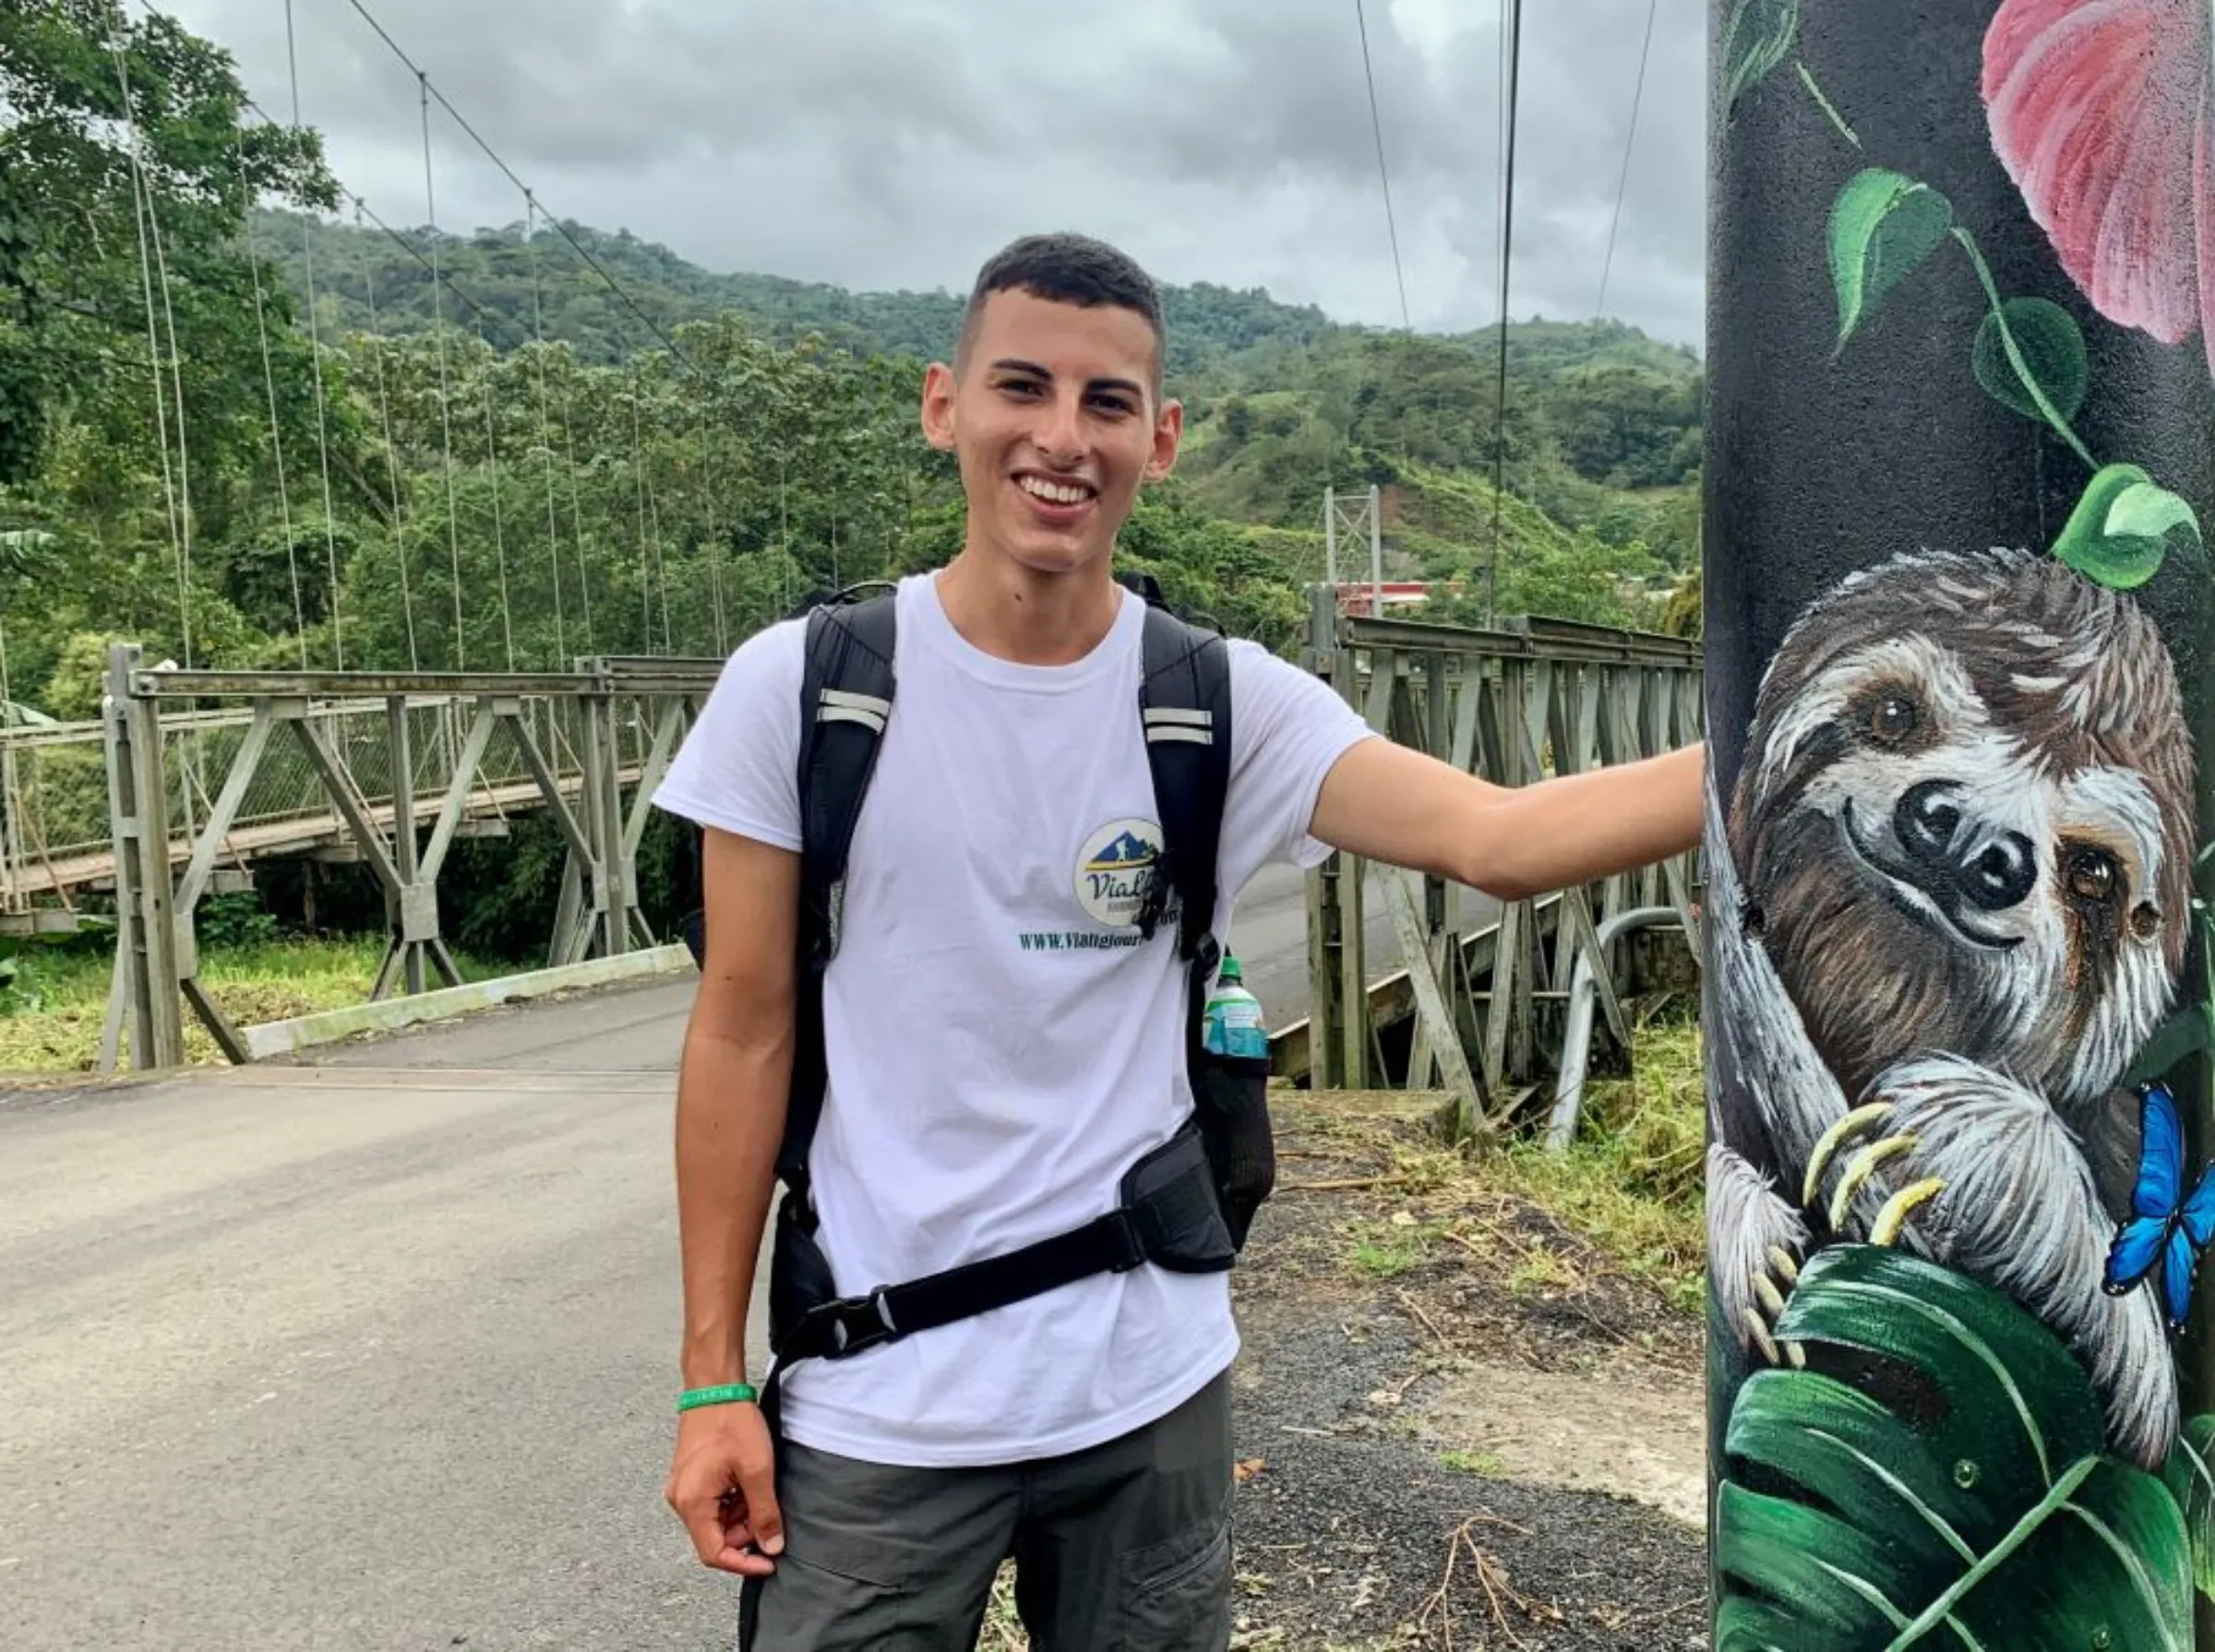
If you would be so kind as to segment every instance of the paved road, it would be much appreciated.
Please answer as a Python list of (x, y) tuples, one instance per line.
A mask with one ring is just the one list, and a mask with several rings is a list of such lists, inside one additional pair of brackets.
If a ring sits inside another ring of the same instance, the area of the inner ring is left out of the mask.
[[(688, 980), (508, 1012), (343, 1050), (314, 1065), (272, 1066), (94, 1091), (0, 1095), (0, 1641), (9, 1652), (276, 1649), (711, 1648), (731, 1644), (730, 1604), (723, 1581), (699, 1569), (659, 1495), (668, 1441), (678, 1313), (667, 1120)], [(1302, 882), (1277, 875), (1248, 892), (1236, 939), (1275, 1020), (1305, 1012)], [(1378, 968), (1394, 957), (1377, 916)]]

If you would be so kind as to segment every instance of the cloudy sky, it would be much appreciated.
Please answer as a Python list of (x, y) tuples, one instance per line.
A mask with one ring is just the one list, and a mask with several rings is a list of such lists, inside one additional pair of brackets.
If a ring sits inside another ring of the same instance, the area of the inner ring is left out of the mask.
[[(1166, 281), (1262, 287), (1349, 320), (1396, 325), (1400, 316), (1353, 0), (1128, 0), (1050, 8), (991, 0), (363, 0), (368, 10), (553, 212), (660, 243), (714, 270), (750, 269), (856, 287), (964, 290), (980, 259), (1017, 233), (1074, 227), (1116, 240)], [(1410, 314), (1419, 329), (1478, 327), (1496, 317), (1501, 72), (1498, 0), (1367, 0), (1367, 21)], [(1538, 0), (1525, 7), (1512, 314), (1592, 316), (1625, 154), (1649, 0)], [(1698, 344), (1701, 316), (1705, 0), (1656, 0), (1657, 24), (1607, 293), (1607, 310), (1663, 337)], [(293, 0), (302, 118), (323, 131), (341, 181), (396, 227), (425, 220), (418, 87), (349, 0)], [(257, 102), (281, 118), (292, 112), (284, 0), (170, 0), (165, 8), (233, 54)], [(521, 219), (519, 193), (435, 104), (432, 135), (438, 222), (449, 231)]]

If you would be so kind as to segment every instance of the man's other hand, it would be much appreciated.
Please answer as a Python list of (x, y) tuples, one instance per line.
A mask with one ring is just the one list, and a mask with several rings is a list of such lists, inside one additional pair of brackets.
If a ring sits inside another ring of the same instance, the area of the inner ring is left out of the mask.
[(665, 1500), (688, 1530), (703, 1565), (746, 1576), (765, 1576), (776, 1570), (771, 1558), (784, 1550), (783, 1528), (775, 1496), (773, 1443), (759, 1408), (750, 1403), (700, 1407), (681, 1415)]

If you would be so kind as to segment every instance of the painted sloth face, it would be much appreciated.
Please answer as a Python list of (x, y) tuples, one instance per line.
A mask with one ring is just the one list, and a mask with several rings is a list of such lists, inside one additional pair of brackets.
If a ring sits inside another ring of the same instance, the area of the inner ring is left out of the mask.
[(2060, 1100), (2086, 1100), (2116, 1080), (2168, 1011), (2187, 928), (2193, 802), (2189, 740), (2166, 651), (2138, 610), (2048, 560), (2000, 557), (1916, 559), (1850, 581), (1788, 637), (1766, 681), (1731, 828), (1749, 897), (1745, 921), (1769, 952), (1826, 1059), (1857, 1090), (1894, 1059), (1940, 1048), (2008, 1069)]

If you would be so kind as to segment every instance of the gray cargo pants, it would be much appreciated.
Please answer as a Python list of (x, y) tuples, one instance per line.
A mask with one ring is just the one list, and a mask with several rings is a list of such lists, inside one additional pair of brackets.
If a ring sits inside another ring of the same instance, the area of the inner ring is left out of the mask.
[(1017, 1605), (1035, 1652), (1226, 1652), (1230, 1633), (1232, 1457), (1227, 1373), (1156, 1422), (1087, 1451), (1000, 1467), (941, 1469), (873, 1466), (781, 1441), (777, 1488), (787, 1543), (772, 1577), (742, 1584), (737, 1652), (968, 1652), (976, 1646), (991, 1586), (1001, 1560), (1014, 1559)]

